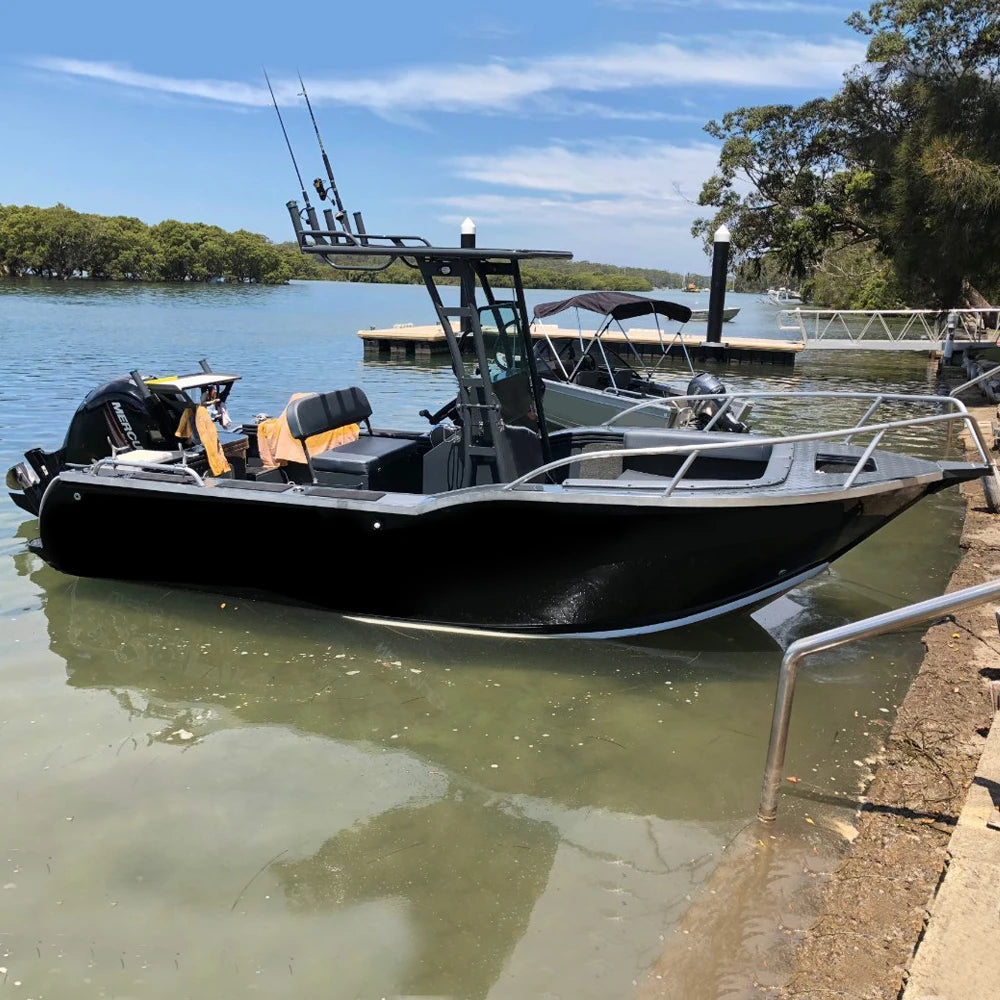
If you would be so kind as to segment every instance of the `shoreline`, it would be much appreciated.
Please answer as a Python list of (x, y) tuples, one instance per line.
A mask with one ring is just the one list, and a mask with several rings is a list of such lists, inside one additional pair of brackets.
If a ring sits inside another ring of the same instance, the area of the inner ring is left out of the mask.
[[(992, 603), (985, 603), (933, 625), (923, 634), (924, 656), (879, 749), (864, 761), (869, 770), (857, 795), (810, 817), (790, 811), (789, 785), (776, 824), (752, 820), (733, 841), (696, 902), (665, 939), (660, 955), (639, 985), (637, 1000), (828, 1000), (991, 1000), (995, 992), (924, 990), (983, 962), (956, 959), (949, 935), (965, 933), (959, 944), (981, 955), (987, 928), (980, 919), (973, 940), (967, 932), (968, 920), (944, 919), (946, 942), (939, 933), (922, 957), (919, 950), (952, 857), (951, 842), (970, 791), (986, 793), (972, 784), (1000, 787), (1000, 762), (990, 780), (976, 776), (994, 717), (989, 682), (1000, 677), (1000, 637)], [(1000, 517), (988, 513), (979, 481), (960, 486), (966, 509), (959, 546), (962, 553), (944, 591), (949, 592), (1000, 577)], [(951, 911), (963, 912), (972, 894), (962, 884), (950, 894)], [(969, 412), (988, 430), (996, 406), (968, 406)], [(1000, 832), (991, 832), (985, 846), (992, 851), (1000, 882)], [(918, 956), (921, 962), (911, 997), (906, 984)], [(998, 727), (989, 756), (1000, 761), (1000, 731)], [(1000, 950), (997, 954), (985, 967), (1000, 966)]]
[[(986, 744), (993, 717), (988, 681), (1000, 675), (1000, 640), (992, 603), (956, 613), (950, 621), (931, 626), (924, 635), (925, 656), (892, 725), (857, 816), (858, 835), (823, 888), (815, 920), (803, 934), (790, 960), (791, 973), (774, 996), (787, 1000), (821, 997), (895, 998), (901, 996), (927, 928), (930, 908), (949, 866), (949, 846)], [(1000, 576), (1000, 518), (987, 512), (979, 482), (961, 485), (967, 509), (960, 543), (962, 555), (945, 590), (949, 592)], [(987, 426), (997, 410), (991, 406), (968, 406), (971, 414)]]

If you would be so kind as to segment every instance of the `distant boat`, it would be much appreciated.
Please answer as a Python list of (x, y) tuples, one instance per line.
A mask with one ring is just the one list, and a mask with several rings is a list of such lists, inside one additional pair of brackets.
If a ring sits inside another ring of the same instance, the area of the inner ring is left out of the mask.
[[(691, 311), (690, 322), (707, 322), (709, 309), (697, 309)], [(723, 322), (730, 322), (739, 312), (741, 307), (724, 307), (722, 313)]]
[(767, 294), (768, 299), (775, 304), (782, 304), (794, 302), (801, 302), (802, 298), (800, 292), (783, 286), (778, 288), (769, 288)]

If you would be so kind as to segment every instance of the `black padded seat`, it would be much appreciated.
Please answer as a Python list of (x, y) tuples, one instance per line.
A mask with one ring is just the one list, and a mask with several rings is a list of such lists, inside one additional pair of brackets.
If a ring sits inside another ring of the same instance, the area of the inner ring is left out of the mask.
[(370, 477), (388, 462), (395, 462), (417, 452), (417, 444), (416, 440), (366, 435), (362, 435), (356, 440), (312, 456), (312, 466), (316, 471), (332, 472), (348, 474), (366, 474)]
[[(418, 492), (421, 469), (419, 446), (415, 439), (373, 433), (370, 424), (371, 407), (364, 391), (357, 387), (349, 387), (342, 390), (306, 396), (291, 402), (285, 411), (291, 435), (301, 442), (313, 482), (331, 486), (345, 485), (363, 489), (381, 489), (399, 492)], [(365, 425), (369, 433), (362, 433), (356, 440), (311, 456), (305, 446), (305, 440), (316, 434), (353, 423)]]

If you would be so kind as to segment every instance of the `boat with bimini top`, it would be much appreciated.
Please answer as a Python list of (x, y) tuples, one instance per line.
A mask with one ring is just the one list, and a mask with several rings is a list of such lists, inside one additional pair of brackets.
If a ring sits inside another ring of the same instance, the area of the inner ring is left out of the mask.
[[(549, 425), (559, 428), (599, 424), (647, 399), (663, 403), (632, 412), (629, 422), (634, 425), (667, 427), (679, 425), (703, 430), (710, 424), (719, 431), (746, 432), (742, 411), (729, 410), (713, 420), (720, 405), (714, 398), (690, 405), (674, 403), (674, 399), (700, 395), (715, 396), (727, 392), (721, 380), (707, 372), (695, 373), (680, 329), (672, 336), (665, 335), (660, 325), (661, 318), (685, 324), (692, 313), (685, 305), (626, 292), (600, 291), (580, 294), (561, 300), (534, 306), (535, 363), (545, 386), (545, 414)], [(587, 311), (603, 316), (597, 331), (585, 334), (544, 326), (537, 321), (573, 309)], [(656, 378), (660, 365), (670, 359), (669, 350), (679, 344), (692, 376), (685, 389)], [(656, 338), (635, 343), (623, 321), (649, 316), (656, 322)]]

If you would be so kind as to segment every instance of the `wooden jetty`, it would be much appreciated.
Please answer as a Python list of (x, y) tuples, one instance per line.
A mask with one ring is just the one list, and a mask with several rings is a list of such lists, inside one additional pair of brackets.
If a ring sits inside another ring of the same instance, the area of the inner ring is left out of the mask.
[[(627, 345), (629, 341), (643, 358), (660, 358), (665, 347), (667, 357), (684, 361), (685, 349), (693, 361), (732, 364), (743, 363), (792, 366), (796, 355), (804, 348), (801, 342), (774, 339), (737, 337), (725, 339), (720, 344), (706, 343), (704, 335), (659, 333), (654, 329), (629, 329), (627, 339), (620, 330), (608, 330), (601, 335), (602, 342), (619, 347)], [(365, 359), (426, 360), (447, 353), (447, 342), (440, 325), (416, 325), (405, 323), (382, 329), (371, 328), (357, 331), (364, 344)], [(536, 340), (547, 336), (553, 339), (592, 339), (595, 331), (573, 329), (535, 323), (531, 333)], [(457, 322), (453, 321), (453, 328), (458, 331)]]

